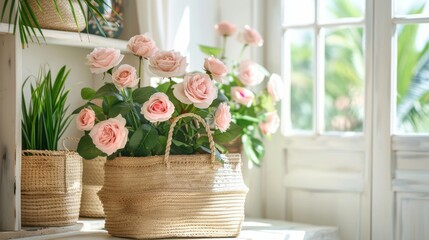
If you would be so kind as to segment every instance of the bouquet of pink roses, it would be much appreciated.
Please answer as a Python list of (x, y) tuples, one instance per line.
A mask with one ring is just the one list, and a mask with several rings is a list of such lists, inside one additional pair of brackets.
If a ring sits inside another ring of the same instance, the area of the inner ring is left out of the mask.
[[(265, 149), (264, 145), (259, 136), (268, 136), (276, 132), (279, 126), (280, 120), (276, 110), (276, 103), (280, 101), (283, 95), (284, 89), (283, 83), (281, 77), (276, 74), (270, 74), (264, 67), (249, 59), (242, 60), (243, 54), (248, 47), (259, 47), (263, 45), (263, 37), (255, 30), (246, 25), (244, 30), (238, 33), (237, 40), (242, 44), (242, 48), (237, 60), (232, 60), (226, 57), (226, 45), (228, 38), (236, 33), (236, 26), (228, 22), (221, 22), (214, 26), (217, 32), (223, 39), (221, 48), (200, 45), (200, 50), (209, 56), (205, 61), (205, 69), (208, 74), (218, 81), (217, 85), (220, 92), (224, 94), (227, 98), (232, 100), (230, 107), (233, 122), (237, 124), (242, 129), (241, 136), (241, 140), (243, 144), (245, 153), (250, 160), (259, 166), (264, 155)], [(268, 79), (265, 84), (264, 79)], [(227, 65), (229, 65), (229, 72)]]
[[(77, 128), (85, 132), (79, 142), (77, 150), (82, 157), (89, 159), (99, 156), (106, 156), (110, 159), (119, 156), (131, 156), (140, 157), (164, 154), (168, 133), (172, 120), (179, 115), (186, 113), (194, 113), (206, 120), (212, 127), (213, 136), (217, 149), (223, 151), (222, 144), (231, 141), (240, 134), (241, 128), (231, 121), (231, 115), (228, 100), (214, 83), (215, 73), (186, 72), (187, 63), (186, 58), (177, 52), (158, 50), (155, 43), (148, 34), (134, 36), (130, 39), (127, 47), (139, 60), (138, 70), (130, 65), (120, 63), (123, 58), (119, 50), (108, 48), (95, 48), (87, 57), (87, 63), (91, 72), (95, 74), (104, 74), (111, 77), (111, 81), (107, 82), (97, 90), (90, 88), (82, 88), (81, 93), (82, 98), (87, 101), (84, 105), (75, 110)], [(175, 129), (171, 149), (171, 154), (192, 154), (198, 152), (209, 151), (209, 143), (203, 127), (191, 119), (181, 119)], [(148, 61), (149, 70), (155, 75), (170, 80), (156, 87), (140, 87), (142, 61)], [(98, 105), (94, 103), (94, 99), (99, 99), (103, 102)], [(175, 82), (173, 78), (183, 78), (181, 82)]]

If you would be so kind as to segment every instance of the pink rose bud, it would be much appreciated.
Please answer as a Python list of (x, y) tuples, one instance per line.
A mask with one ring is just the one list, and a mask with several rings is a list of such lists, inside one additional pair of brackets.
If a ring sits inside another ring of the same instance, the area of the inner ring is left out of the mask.
[(155, 122), (161, 122), (166, 121), (170, 119), (173, 113), (175, 108), (173, 104), (169, 99), (167, 95), (164, 93), (159, 92), (152, 95), (149, 99), (149, 100), (144, 103), (141, 109), (141, 114), (149, 121), (154, 123)]
[(238, 77), (239, 79), (244, 85), (249, 86), (254, 86), (260, 84), (264, 79), (264, 74), (261, 70), (258, 64), (250, 60), (245, 60), (240, 63), (238, 69)]
[(76, 118), (76, 124), (78, 129), (82, 131), (88, 131), (92, 129), (95, 123), (96, 117), (95, 113), (92, 109), (88, 108), (83, 108), (79, 113)]
[(150, 37), (148, 33), (144, 33), (146, 34), (137, 35), (132, 37), (128, 42), (127, 47), (134, 55), (142, 57), (147, 58), (151, 57), (157, 50), (157, 48), (154, 41)]
[(181, 76), (185, 73), (187, 65), (188, 65), (186, 61), (186, 57), (182, 56), (179, 52), (171, 51), (159, 51), (152, 55), (149, 61), (149, 70), (154, 74), (160, 77), (176, 77)]
[(276, 112), (270, 112), (266, 113), (266, 120), (260, 123), (259, 126), (261, 130), (264, 135), (270, 135), (275, 133), (278, 129), (280, 124), (280, 120), (279, 117)]
[(284, 87), (283, 82), (281, 78), (278, 74), (272, 74), (267, 84), (267, 90), (272, 99), (277, 102), (278, 101), (279, 101), (283, 98), (284, 94)]
[(120, 50), (112, 48), (95, 48), (91, 53), (87, 55), (87, 65), (89, 65), (91, 73), (98, 74), (106, 72), (110, 69), (118, 65), (122, 60), (124, 56), (120, 54)]
[(239, 33), (237, 38), (239, 42), (244, 43), (242, 44), (247, 44), (251, 46), (255, 46), (259, 47), (263, 45), (264, 41), (259, 32), (254, 29), (253, 29), (246, 25), (243, 31)]
[(218, 94), (218, 90), (214, 83), (207, 74), (203, 73), (189, 73), (184, 76), (183, 82), (174, 85), (173, 88), (174, 88), (173, 93), (176, 98), (180, 101), (185, 104), (192, 104), (196, 107), (202, 109), (208, 108), (212, 104), (213, 100), (217, 98)]
[(222, 21), (215, 25), (215, 29), (220, 35), (225, 36), (229, 36), (234, 34), (236, 30), (236, 26), (235, 25), (231, 23), (226, 21)]
[(135, 87), (138, 83), (138, 79), (136, 70), (133, 66), (126, 64), (124, 64), (119, 66), (117, 70), (113, 72), (112, 76), (112, 80), (115, 85), (118, 89), (122, 89), (128, 87), (133, 88), (131, 87)]
[(204, 67), (206, 71), (210, 72), (212, 78), (221, 83), (223, 83), (225, 77), (226, 77), (228, 69), (227, 68), (225, 64), (221, 61), (212, 56), (207, 58), (206, 58), (204, 63)]
[(127, 121), (119, 114), (117, 117), (108, 119), (104, 121), (97, 123), (92, 129), (89, 134), (93, 142), (98, 149), (108, 155), (112, 154), (118, 150), (124, 148), (127, 142), (128, 136), (128, 130), (125, 126)]
[(216, 111), (214, 115), (214, 122), (216, 126), (220, 131), (221, 132), (225, 132), (230, 126), (231, 118), (230, 107), (224, 102), (220, 104)]
[(234, 101), (242, 105), (249, 107), (252, 103), (254, 99), (255, 96), (253, 92), (243, 87), (232, 87), (231, 90), (231, 94), (233, 101)]

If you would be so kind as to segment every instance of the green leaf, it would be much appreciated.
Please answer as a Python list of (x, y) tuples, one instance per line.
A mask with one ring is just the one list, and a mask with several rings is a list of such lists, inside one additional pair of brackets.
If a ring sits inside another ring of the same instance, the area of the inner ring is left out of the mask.
[(149, 155), (151, 150), (156, 146), (159, 140), (158, 138), (159, 138), (158, 134), (155, 128), (148, 124), (142, 124), (131, 137), (129, 141), (128, 145), (130, 152), (135, 152), (136, 156), (139, 155)]
[(118, 116), (120, 113), (123, 117), (126, 115), (130, 112), (132, 108), (132, 104), (127, 102), (119, 102), (116, 104), (112, 105), (109, 111), (108, 116), (112, 118)]
[(110, 96), (108, 96), (103, 98), (102, 107), (103, 111), (105, 115), (108, 115), (111, 107), (116, 104), (120, 102), (116, 97)]
[(158, 91), (154, 88), (149, 86), (148, 87), (138, 88), (137, 89), (133, 91), (132, 95), (135, 102), (142, 104), (147, 101), (148, 101), (151, 96)]
[(242, 137), (243, 146), (247, 157), (252, 161), (255, 165), (260, 166), (263, 157), (265, 153), (265, 149), (264, 145), (262, 141), (256, 138), (250, 136), (246, 134), (245, 133)]
[(96, 91), (94, 89), (90, 88), (83, 88), (81, 91), (81, 95), (82, 99), (87, 100), (88, 100), (88, 101), (93, 99), (96, 93)]
[(106, 156), (106, 154), (105, 154), (96, 147), (93, 142), (91, 137), (87, 134), (81, 138), (79, 142), (77, 147), (77, 151), (79, 154), (81, 156), (86, 159), (92, 159), (98, 156)]
[(230, 126), (227, 130), (227, 131), (223, 133), (218, 130), (216, 130), (213, 137), (214, 137), (215, 142), (222, 143), (227, 143), (233, 140), (239, 136), (242, 132), (242, 128), (236, 124), (232, 122), (231, 122)]
[(119, 91), (115, 86), (113, 83), (107, 83), (97, 90), (94, 96), (93, 95), (93, 99), (100, 99), (107, 96), (112, 96), (119, 100), (123, 100), (123, 96), (119, 93)]
[(170, 88), (171, 84), (170, 82), (167, 82), (163, 83), (157, 86), (156, 89), (160, 92), (168, 92), (166, 91)]
[(194, 150), (192, 146), (188, 144), (178, 140), (174, 139), (172, 141), (171, 150), (171, 154), (190, 154), (194, 153)]
[(154, 147), (153, 150), (154, 155), (161, 155), (165, 154), (165, 150), (167, 141), (167, 137), (165, 136), (158, 136), (158, 141)]
[(236, 115), (236, 117), (235, 118), (240, 120), (244, 120), (256, 123), (258, 123), (261, 121), (257, 118), (245, 115)]
[(214, 47), (203, 45), (199, 45), (199, 47), (200, 51), (209, 56), (214, 55), (212, 56), (217, 57), (222, 53), (223, 49), (221, 48)]

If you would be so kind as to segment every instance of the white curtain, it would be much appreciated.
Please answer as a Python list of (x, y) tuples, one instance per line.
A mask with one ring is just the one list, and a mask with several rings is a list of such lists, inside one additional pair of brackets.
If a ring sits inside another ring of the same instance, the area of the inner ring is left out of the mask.
[(136, 1), (139, 12), (138, 16), (139, 29), (141, 33), (149, 32), (150, 33), (160, 49), (170, 49), (173, 47), (174, 41), (172, 34), (170, 32), (170, 24), (171, 19), (170, 0), (144, 0), (142, 1)]

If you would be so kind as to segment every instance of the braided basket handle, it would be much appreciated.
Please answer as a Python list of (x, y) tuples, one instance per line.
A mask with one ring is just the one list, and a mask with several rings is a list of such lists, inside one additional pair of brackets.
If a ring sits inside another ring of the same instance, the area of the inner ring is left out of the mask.
[(192, 117), (198, 120), (204, 126), (207, 133), (208, 138), (210, 146), (211, 154), (210, 162), (212, 166), (214, 166), (216, 161), (215, 156), (215, 145), (212, 134), (208, 125), (205, 120), (198, 115), (197, 115), (193, 113), (186, 113), (181, 115), (180, 115), (174, 119), (171, 125), (169, 130), (168, 135), (165, 153), (164, 160), (164, 162), (167, 168), (170, 168), (170, 160), (169, 162), (170, 151), (174, 129), (178, 121), (183, 118), (188, 117)]

